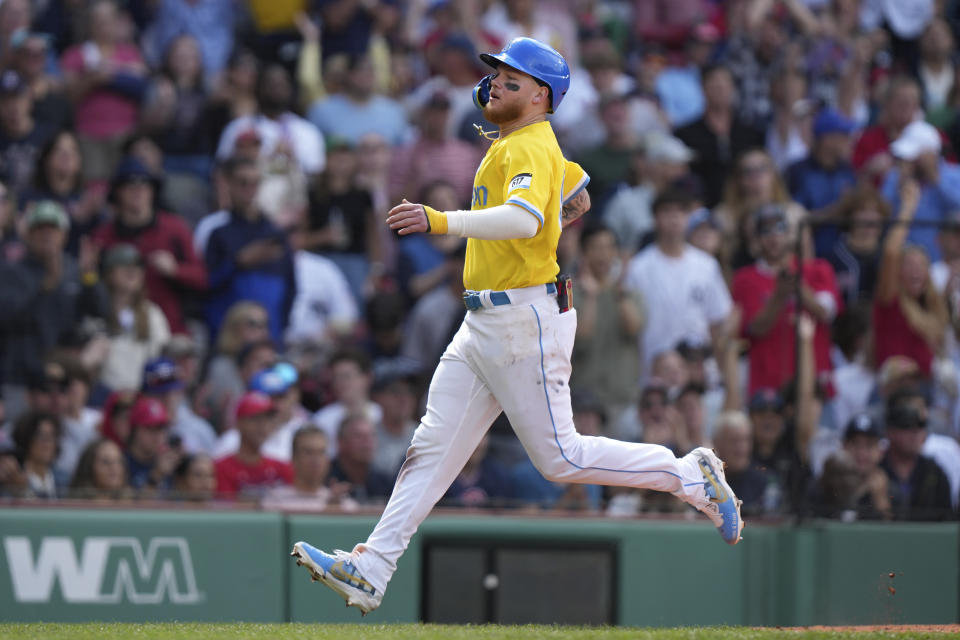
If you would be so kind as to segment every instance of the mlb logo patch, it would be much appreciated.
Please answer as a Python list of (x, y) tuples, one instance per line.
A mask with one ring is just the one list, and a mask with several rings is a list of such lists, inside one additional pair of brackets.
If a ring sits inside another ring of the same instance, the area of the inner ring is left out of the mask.
[(530, 189), (532, 181), (532, 173), (522, 173), (515, 176), (510, 182), (508, 191), (512, 191), (516, 189)]

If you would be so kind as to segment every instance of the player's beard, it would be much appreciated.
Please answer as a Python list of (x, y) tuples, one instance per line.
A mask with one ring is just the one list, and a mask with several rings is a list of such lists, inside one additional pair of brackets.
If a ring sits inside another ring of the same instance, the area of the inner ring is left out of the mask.
[(522, 112), (521, 106), (516, 103), (508, 104), (498, 99), (496, 109), (492, 108), (492, 103), (488, 103), (483, 112), (485, 118), (490, 122), (497, 125), (508, 123), (516, 120), (521, 116)]

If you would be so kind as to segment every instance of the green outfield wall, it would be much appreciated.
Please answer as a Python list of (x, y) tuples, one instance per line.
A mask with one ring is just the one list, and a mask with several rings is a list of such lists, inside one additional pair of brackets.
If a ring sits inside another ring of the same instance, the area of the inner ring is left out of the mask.
[[(709, 525), (702, 522), (436, 515), (428, 519), (400, 561), (383, 606), (363, 623), (405, 622), (461, 615), (463, 621), (596, 620), (639, 626), (960, 623), (960, 524), (879, 524), (819, 522), (799, 526), (749, 525), (739, 546), (727, 548)], [(0, 513), (0, 621), (360, 621), (359, 615), (295, 567), (287, 554), (294, 540), (307, 539), (328, 548), (348, 548), (366, 536), (376, 519), (368, 516), (288, 515), (264, 512), (5, 508)]]

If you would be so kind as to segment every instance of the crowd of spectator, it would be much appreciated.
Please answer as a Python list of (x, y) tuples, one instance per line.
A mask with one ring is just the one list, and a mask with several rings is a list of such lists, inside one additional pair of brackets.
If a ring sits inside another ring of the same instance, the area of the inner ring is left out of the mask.
[[(560, 237), (559, 266), (574, 277), (579, 322), (571, 383), (575, 424), (581, 433), (661, 444), (682, 455), (697, 445), (715, 446), (748, 517), (797, 515), (848, 519), (953, 519), (960, 496), (960, 96), (960, 1), (956, 0), (236, 0), (1, 0), (0, 28), (0, 495), (17, 500), (80, 498), (111, 503), (144, 499), (255, 501), (268, 508), (353, 509), (384, 504), (424, 406), (426, 384), (462, 317), (463, 243), (447, 236), (396, 237), (381, 220), (401, 197), (449, 210), (468, 207), (476, 166), (490, 142), (473, 127), (493, 128), (472, 105), (471, 88), (488, 71), (475, 55), (529, 34), (561, 50), (573, 69), (570, 91), (551, 121), (564, 153), (587, 171), (593, 210)], [(501, 416), (440, 503), (449, 506), (554, 509), (623, 515), (687, 510), (673, 497), (627, 489), (554, 484), (540, 477)]]

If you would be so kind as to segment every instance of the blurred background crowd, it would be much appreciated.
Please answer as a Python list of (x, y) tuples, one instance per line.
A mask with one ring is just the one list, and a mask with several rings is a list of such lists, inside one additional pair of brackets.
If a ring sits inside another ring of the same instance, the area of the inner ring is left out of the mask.
[[(385, 503), (421, 412), (429, 378), (465, 312), (461, 301), (464, 246), (456, 237), (395, 237), (381, 221), (400, 197), (449, 210), (469, 207), (474, 172), (488, 144), (472, 125), (491, 129), (471, 103), (471, 88), (488, 71), (476, 57), (523, 34), (561, 50), (572, 67), (571, 88), (552, 122), (565, 154), (587, 170), (593, 210), (562, 234), (558, 261), (573, 276), (579, 321), (571, 384), (576, 425), (580, 433), (661, 444), (682, 455), (697, 445), (714, 445), (748, 515), (856, 519), (955, 519), (960, 481), (960, 169), (955, 163), (960, 144), (960, 1), (939, 0), (1, 0), (0, 13), (0, 495), (13, 502), (75, 498), (122, 504), (138, 500), (243, 501), (269, 508), (356, 509)], [(594, 512), (617, 516), (687, 510), (672, 497), (628, 489), (555, 485), (540, 477), (501, 416), (442, 501), (447, 506)]]

